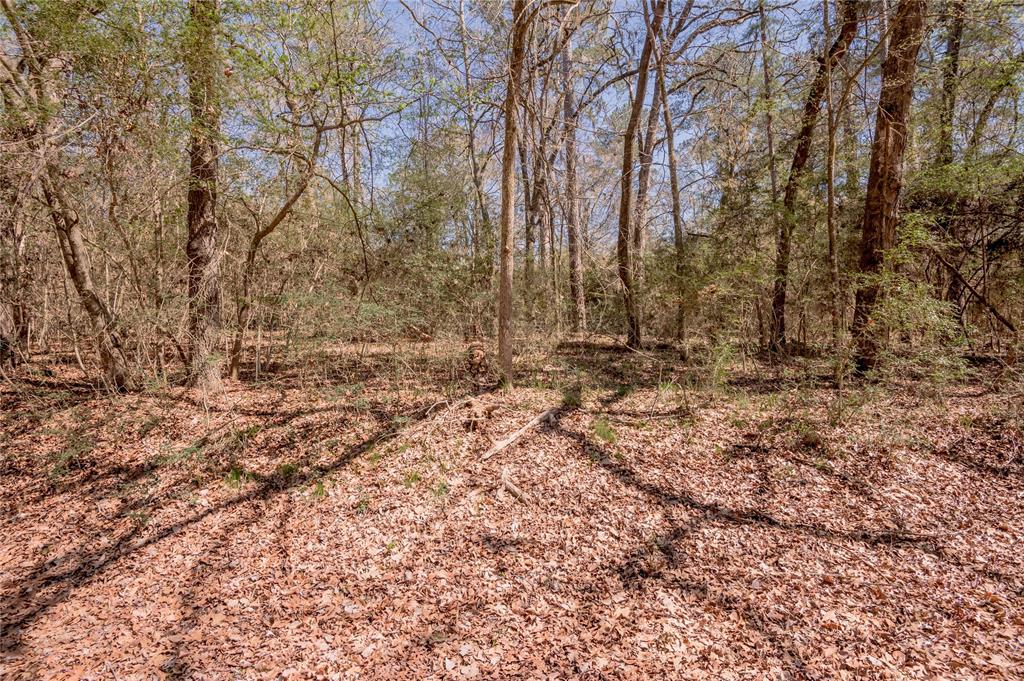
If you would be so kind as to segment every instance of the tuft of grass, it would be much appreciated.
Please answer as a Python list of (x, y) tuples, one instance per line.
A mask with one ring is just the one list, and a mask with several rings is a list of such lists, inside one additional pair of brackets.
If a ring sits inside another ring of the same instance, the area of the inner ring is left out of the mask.
[(277, 476), (286, 481), (293, 479), (299, 473), (299, 467), (297, 464), (290, 462), (286, 462), (279, 465), (277, 469)]
[(149, 515), (146, 511), (140, 510), (135, 510), (128, 513), (128, 517), (138, 528), (143, 528), (149, 523)]
[(66, 475), (77, 466), (80, 457), (91, 452), (95, 445), (92, 438), (74, 433), (69, 433), (67, 437), (68, 442), (65, 448), (52, 457), (48, 477), (52, 480), (58, 480)]
[(416, 471), (409, 471), (405, 476), (403, 480), (403, 484), (406, 488), (411, 487), (420, 481), (421, 481), (422, 477), (420, 473)]
[(314, 484), (311, 494), (313, 498), (317, 500), (323, 500), (326, 496), (326, 488), (323, 479), (317, 479)]
[(225, 477), (225, 484), (232, 489), (238, 489), (252, 478), (251, 474), (247, 473), (241, 466), (237, 465), (233, 465)]
[(614, 444), (617, 440), (617, 435), (609, 422), (603, 418), (598, 418), (593, 423), (593, 429), (596, 437), (609, 444)]
[(258, 424), (255, 424), (242, 429), (232, 431), (231, 438), (238, 449), (242, 449), (249, 444), (250, 440), (262, 430), (262, 426)]
[(449, 486), (447, 482), (442, 480), (431, 489), (435, 497), (441, 497), (447, 494), (449, 490)]

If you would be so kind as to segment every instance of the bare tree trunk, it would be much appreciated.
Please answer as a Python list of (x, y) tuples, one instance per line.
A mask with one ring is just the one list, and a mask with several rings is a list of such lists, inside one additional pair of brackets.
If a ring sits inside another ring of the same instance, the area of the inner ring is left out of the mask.
[(0, 365), (14, 365), (26, 350), (25, 343), (27, 339), (27, 316), (22, 297), (21, 249), (24, 237), (19, 222), (20, 205), (18, 199), (19, 193), (15, 184), (15, 178), (5, 172), (0, 178), (5, 182), (0, 217)]
[[(639, 141), (637, 194), (632, 236), (634, 275), (634, 284), (636, 291), (636, 306), (642, 323), (644, 314), (643, 297), (645, 272), (643, 259), (646, 245), (646, 228), (651, 170), (656, 142), (657, 129), (661, 116), (660, 110), (662, 102), (661, 91), (663, 87), (662, 79), (664, 74), (664, 69), (658, 68), (655, 75), (655, 82), (644, 135)], [(657, 62), (661, 62), (661, 57), (656, 55)]]
[(659, 59), (657, 64), (659, 71), (659, 82), (666, 139), (665, 139), (670, 182), (673, 235), (673, 242), (676, 258), (674, 268), (678, 290), (678, 303), (676, 317), (676, 337), (681, 340), (684, 338), (685, 316), (682, 293), (682, 280), (685, 263), (685, 239), (678, 172), (676, 161), (674, 141), (674, 126), (665, 81), (663, 61)]
[(953, 162), (953, 126), (958, 85), (960, 52), (965, 18), (964, 0), (949, 0), (946, 20), (948, 24), (945, 54), (942, 69), (942, 93), (939, 117), (939, 135), (936, 161), (937, 165), (945, 165)]
[(477, 145), (476, 140), (477, 124), (473, 106), (474, 96), (470, 71), (470, 63), (467, 43), (468, 39), (465, 18), (464, 0), (460, 0), (459, 5), (460, 37), (461, 55), (463, 63), (463, 83), (467, 99), (470, 103), (466, 105), (467, 153), (469, 157), (476, 202), (479, 215), (480, 226), (476, 231), (474, 258), (479, 261), (481, 254), (487, 254), (487, 281), (490, 282), (493, 275), (493, 228), (483, 184), (483, 170), (477, 158)]
[(759, 18), (759, 26), (763, 80), (763, 93), (765, 128), (771, 187), (772, 209), (774, 214), (778, 200), (778, 176), (774, 144), (772, 87), (773, 83), (769, 59), (767, 33), (767, 20), (764, 5), (764, 0), (759, 0), (758, 4)]
[(216, 34), (218, 29), (219, 13), (217, 0), (190, 0), (186, 63), (188, 79), (191, 120), (190, 133), (191, 137), (187, 224), (188, 234), (186, 253), (188, 264), (188, 304), (189, 357), (188, 378), (190, 383), (208, 390), (218, 390), (221, 384), (220, 368), (216, 353), (220, 321), (219, 258), (217, 252), (217, 219), (216, 210), (220, 111), (216, 85), (217, 62)]
[(637, 137), (637, 131), (646, 97), (649, 68), (655, 40), (661, 25), (665, 9), (665, 0), (658, 0), (655, 5), (653, 17), (648, 25), (645, 39), (639, 62), (636, 89), (626, 129), (624, 133), (617, 243), (618, 274), (623, 287), (623, 300), (627, 318), (627, 346), (635, 349), (640, 347), (642, 340), (641, 321), (634, 275), (633, 230), (632, 219), (634, 215), (633, 199), (634, 147)]
[(502, 159), (499, 280), (498, 321), (498, 352), (502, 383), (511, 386), (513, 375), (512, 338), (513, 250), (514, 242), (515, 184), (514, 166), (519, 90), (522, 79), (527, 21), (526, 0), (514, 0), (513, 19), (506, 95), (504, 105), (505, 124)]
[(907, 141), (907, 123), (911, 108), (917, 57), (924, 35), (924, 20), (927, 4), (925, 0), (901, 0), (892, 19), (893, 27), (888, 55), (883, 65), (881, 91), (876, 118), (875, 136), (871, 156), (862, 235), (859, 269), (864, 280), (857, 289), (853, 327), (858, 371), (864, 372), (876, 366), (879, 348), (878, 333), (872, 318), (880, 293), (880, 285), (877, 279), (883, 268), (885, 253), (894, 245), (896, 232), (903, 157)]
[(855, 0), (843, 0), (840, 32), (826, 54), (818, 58), (818, 68), (806, 97), (800, 128), (796, 138), (796, 147), (783, 197), (783, 209), (777, 232), (777, 247), (772, 304), (772, 322), (771, 347), (780, 353), (785, 351), (786, 325), (785, 316), (791, 246), (791, 238), (795, 220), (794, 212), (800, 179), (809, 159), (811, 144), (822, 97), (825, 90), (827, 71), (839, 63), (857, 31), (859, 3)]
[[(839, 350), (841, 341), (841, 302), (838, 257), (837, 230), (835, 220), (835, 172), (836, 150), (836, 120), (833, 108), (833, 76), (831, 60), (826, 60), (826, 91), (825, 95), (827, 124), (827, 141), (826, 168), (828, 252), (831, 296), (831, 324), (833, 349)], [(829, 14), (829, 0), (823, 0), (823, 25), (826, 43), (830, 42), (831, 32)]]
[(97, 344), (106, 382), (112, 389), (119, 390), (133, 388), (126, 358), (113, 315), (97, 292), (92, 279), (90, 260), (75, 212), (70, 208), (59, 186), (59, 175), (50, 162), (46, 162), (46, 167), (40, 179), (44, 197), (55, 229), (65, 266), (90, 321)]
[(525, 230), (524, 239), (524, 289), (532, 307), (532, 300), (534, 277), (536, 242), (532, 209), (534, 204), (528, 164), (527, 146), (525, 142), (525, 120), (523, 126), (517, 128), (517, 144), (523, 193), (523, 213)]
[(578, 122), (578, 114), (575, 110), (574, 80), (572, 75), (573, 61), (572, 37), (566, 41), (561, 64), (564, 95), (563, 102), (563, 120), (565, 139), (565, 171), (566, 211), (565, 218), (569, 256), (569, 279), (573, 313), (573, 328), (576, 333), (584, 332), (587, 327), (583, 274), (582, 243), (579, 204), (579, 189), (577, 171), (576, 129)]

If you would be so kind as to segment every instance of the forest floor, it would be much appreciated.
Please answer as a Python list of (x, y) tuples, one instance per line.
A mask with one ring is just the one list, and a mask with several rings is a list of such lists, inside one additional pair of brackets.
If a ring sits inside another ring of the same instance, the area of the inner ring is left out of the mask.
[[(216, 397), (165, 385), (128, 395), (108, 395), (77, 379), (77, 368), (0, 384), (0, 623), (3, 627), (0, 677), (13, 679), (247, 678), (648, 678), (785, 679), (1022, 678), (1024, 672), (1024, 442), (1020, 398), (993, 375), (942, 388), (915, 383), (853, 385), (838, 395), (825, 366), (795, 361), (781, 369), (749, 361), (695, 375), (674, 353), (624, 354), (607, 345), (577, 345), (522, 360), (524, 376), (516, 389), (478, 393), (460, 376), (461, 354), (441, 348), (348, 348), (261, 379), (231, 383)], [(482, 459), (489, 447), (550, 407), (558, 411), (495, 456)]]

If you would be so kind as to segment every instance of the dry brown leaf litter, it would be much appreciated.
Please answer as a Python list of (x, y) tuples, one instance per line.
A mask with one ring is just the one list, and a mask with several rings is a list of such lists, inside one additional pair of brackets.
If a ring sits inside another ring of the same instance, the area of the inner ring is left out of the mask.
[[(422, 386), (366, 383), (356, 391), (237, 384), (209, 403), (182, 389), (113, 398), (56, 382), (3, 392), (2, 569), (3, 677), (18, 678), (1013, 678), (1024, 676), (1024, 572), (1020, 559), (1024, 522), (1024, 448), (1020, 422), (998, 391), (982, 395), (972, 386), (948, 389), (940, 402), (908, 390), (863, 389), (837, 424), (829, 420), (835, 390), (782, 383), (669, 392), (655, 385), (630, 392), (599, 385), (489, 461), (479, 460), (484, 450), (565, 397), (559, 391), (534, 387), (480, 396), (490, 413), (467, 428), (459, 409)], [(531, 497), (526, 504), (501, 487), (502, 470)]]

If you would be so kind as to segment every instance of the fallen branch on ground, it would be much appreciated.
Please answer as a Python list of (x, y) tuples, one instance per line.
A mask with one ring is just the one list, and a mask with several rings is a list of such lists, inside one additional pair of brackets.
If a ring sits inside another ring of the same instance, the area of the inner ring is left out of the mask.
[(512, 482), (508, 474), (507, 468), (502, 469), (501, 479), (502, 487), (508, 491), (511, 495), (523, 503), (529, 505), (532, 501), (531, 497)]
[(544, 421), (553, 419), (558, 410), (553, 408), (545, 411), (535, 417), (522, 427), (503, 440), (495, 444), (482, 456), (482, 460), (486, 460), (503, 450), (512, 444), (528, 431)]

